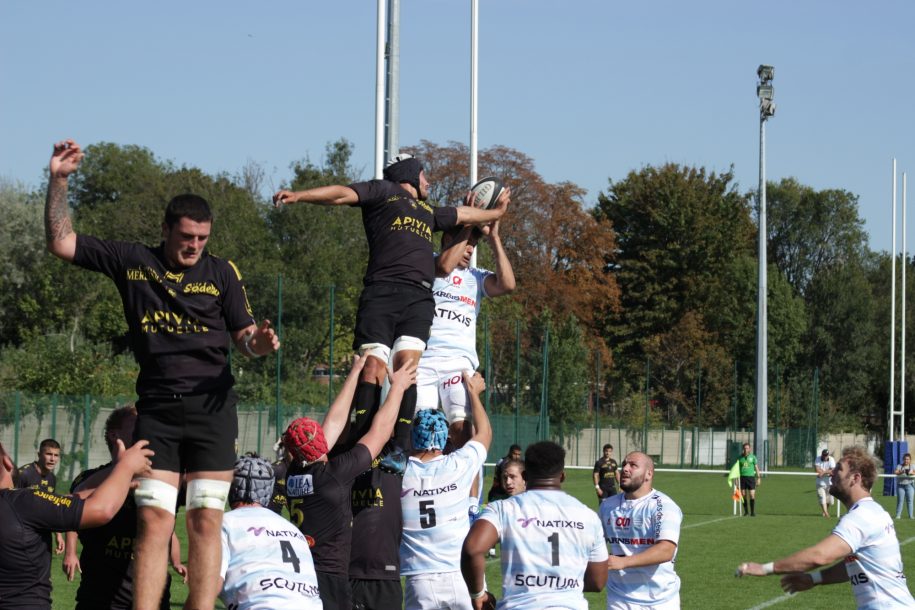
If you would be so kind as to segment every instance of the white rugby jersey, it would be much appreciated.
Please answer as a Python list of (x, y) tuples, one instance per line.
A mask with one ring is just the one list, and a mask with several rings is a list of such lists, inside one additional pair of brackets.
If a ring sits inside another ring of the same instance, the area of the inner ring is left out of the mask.
[[(660, 540), (666, 540), (678, 545), (682, 514), (680, 508), (665, 494), (654, 489), (648, 495), (629, 501), (622, 492), (601, 502), (599, 512), (605, 536), (610, 545), (610, 553), (619, 556), (629, 556), (643, 552)], [(618, 570), (610, 570), (606, 587), (608, 600), (622, 600), (631, 604), (651, 605), (666, 602), (679, 594), (680, 580), (674, 569), (676, 551), (671, 561), (655, 565)]]
[(303, 534), (290, 522), (268, 509), (260, 507), (242, 507), (226, 513), (223, 517), (221, 537), (222, 541), (222, 561), (220, 574), (225, 581), (220, 597), (230, 610), (281, 609), (321, 610), (323, 606), (319, 594), (317, 578), (308, 544)]
[(915, 601), (908, 589), (898, 542), (893, 521), (889, 514), (871, 497), (866, 497), (855, 503), (841, 519), (832, 532), (846, 542), (852, 548), (852, 554), (844, 559), (846, 569), (859, 609), (914, 608)]
[(437, 457), (425, 463), (410, 456), (402, 481), (401, 502), (403, 517), (403, 532), (400, 550), (401, 575), (408, 575), (456, 571), (460, 569), (460, 556), (462, 544), (469, 530), (468, 499), (470, 488), (486, 457), (486, 449), (478, 441), (469, 441), (464, 447), (450, 454)]
[(608, 555), (602, 536), (600, 520), (594, 512), (575, 498), (560, 490), (533, 489), (507, 499), (493, 502), (485, 507), (479, 519), (489, 521), (496, 529), (501, 542), (501, 559), (503, 599), (498, 604), (499, 610), (533, 610), (556, 606), (576, 610), (587, 610), (588, 604), (583, 595), (585, 569), (589, 562), (606, 562)]
[(493, 273), (484, 269), (472, 268), (464, 269), (456, 268), (453, 272), (446, 277), (436, 278), (432, 288), (435, 304), (435, 313), (429, 339), (423, 357), (435, 358), (465, 356), (470, 362), (474, 371), (479, 365), (476, 347), (476, 322), (479, 315), (482, 298), (486, 296), (484, 288), (485, 279)]

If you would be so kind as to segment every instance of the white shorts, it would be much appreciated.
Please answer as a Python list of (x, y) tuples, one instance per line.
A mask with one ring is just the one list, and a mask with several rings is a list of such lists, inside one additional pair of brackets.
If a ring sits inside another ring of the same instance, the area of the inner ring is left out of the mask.
[(613, 600), (607, 599), (607, 610), (680, 610), (680, 598), (678, 593), (672, 599), (652, 605), (644, 605), (632, 603), (621, 600)]
[(404, 601), (404, 610), (473, 610), (467, 587), (460, 571), (411, 575), (405, 576)]
[(816, 486), (816, 493), (820, 504), (827, 504), (831, 505), (833, 502), (832, 496), (828, 492), (830, 487), (824, 486)]
[(463, 372), (473, 372), (470, 361), (464, 357), (457, 358), (424, 358), (420, 360), (417, 372), (417, 398), (416, 411), (424, 409), (437, 409), (440, 402), (449, 424), (469, 419), (469, 398), (463, 382)]

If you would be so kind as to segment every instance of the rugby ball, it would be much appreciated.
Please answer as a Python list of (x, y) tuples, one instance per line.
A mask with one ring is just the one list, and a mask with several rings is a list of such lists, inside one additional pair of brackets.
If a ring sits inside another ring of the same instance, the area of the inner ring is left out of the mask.
[(500, 180), (491, 176), (479, 180), (471, 189), (470, 205), (483, 209), (490, 209), (495, 206), (498, 199), (504, 188)]

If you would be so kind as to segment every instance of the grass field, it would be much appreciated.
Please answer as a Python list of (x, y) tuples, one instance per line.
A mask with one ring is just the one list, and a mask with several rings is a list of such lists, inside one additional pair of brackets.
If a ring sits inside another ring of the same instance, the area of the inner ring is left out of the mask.
[[(814, 543), (828, 535), (835, 522), (834, 518), (826, 519), (820, 516), (812, 477), (769, 475), (758, 490), (757, 517), (733, 517), (729, 490), (722, 475), (658, 472), (655, 478), (655, 487), (671, 496), (683, 510), (684, 518), (676, 564), (681, 581), (681, 606), (686, 609), (727, 610), (773, 607), (780, 609), (822, 609), (837, 610), (855, 607), (849, 584), (820, 587), (793, 597), (785, 596), (779, 587), (779, 576), (736, 579), (733, 572), (741, 561), (769, 561)], [(61, 557), (54, 557), (52, 570), (54, 609), (72, 609), (78, 581), (68, 584), (61, 569)], [(915, 575), (915, 521), (905, 518), (895, 522), (907, 575)], [(590, 506), (597, 508), (589, 471), (576, 470), (568, 473), (565, 489)], [(501, 579), (498, 557), (488, 561), (487, 580), (492, 591), (499, 596)], [(178, 581), (172, 585), (172, 607), (181, 608), (187, 589)], [(586, 594), (592, 610), (605, 608), (604, 594)], [(891, 513), (895, 514), (895, 498), (876, 496), (877, 501)], [(182, 517), (178, 529), (179, 538), (185, 540)]]

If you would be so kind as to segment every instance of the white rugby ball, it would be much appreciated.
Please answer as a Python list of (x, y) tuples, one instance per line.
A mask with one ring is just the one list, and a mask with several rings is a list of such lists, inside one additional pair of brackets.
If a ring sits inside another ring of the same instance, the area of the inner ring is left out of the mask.
[(489, 209), (495, 206), (500, 195), (503, 190), (503, 186), (500, 180), (495, 177), (490, 176), (479, 180), (471, 189), (471, 195), (470, 204), (474, 207), (485, 209)]

